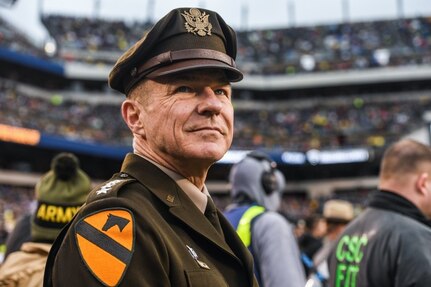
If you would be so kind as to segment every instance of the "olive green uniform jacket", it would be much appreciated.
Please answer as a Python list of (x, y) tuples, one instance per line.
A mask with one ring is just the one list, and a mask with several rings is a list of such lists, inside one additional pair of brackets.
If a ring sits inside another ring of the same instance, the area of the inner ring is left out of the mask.
[(239, 238), (231, 225), (219, 211), (213, 212), (213, 216), (217, 217), (221, 231), (216, 228), (170, 177), (153, 164), (135, 154), (127, 154), (120, 173), (113, 176), (111, 180), (95, 188), (91, 193), (86, 203), (68, 226), (64, 228), (51, 249), (45, 272), (44, 286), (66, 287), (71, 286), (152, 286), (206, 286), (257, 286), (253, 271), (252, 257)]

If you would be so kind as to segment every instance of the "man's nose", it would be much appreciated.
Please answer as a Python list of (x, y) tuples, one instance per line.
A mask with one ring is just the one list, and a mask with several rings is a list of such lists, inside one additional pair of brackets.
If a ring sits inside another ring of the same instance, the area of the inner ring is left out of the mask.
[(220, 113), (223, 107), (223, 104), (221, 100), (220, 96), (216, 95), (214, 91), (214, 90), (209, 87), (205, 87), (200, 93), (199, 98), (200, 98), (200, 102), (198, 106), (198, 112), (201, 114), (208, 113), (212, 114), (216, 114)]

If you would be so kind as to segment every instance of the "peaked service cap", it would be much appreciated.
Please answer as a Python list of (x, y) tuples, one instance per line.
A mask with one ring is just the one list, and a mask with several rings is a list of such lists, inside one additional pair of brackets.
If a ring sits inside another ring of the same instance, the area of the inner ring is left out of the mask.
[(147, 34), (124, 53), (118, 60), (109, 74), (109, 83), (110, 87), (122, 93), (127, 95), (138, 82), (144, 78), (153, 78), (189, 70), (204, 68), (219, 68), (225, 70), (229, 81), (234, 82), (242, 80), (243, 74), (236, 67), (235, 61), (237, 50), (236, 33), (231, 27), (227, 25), (220, 15), (213, 11), (197, 8), (178, 8), (171, 11), (157, 22)]

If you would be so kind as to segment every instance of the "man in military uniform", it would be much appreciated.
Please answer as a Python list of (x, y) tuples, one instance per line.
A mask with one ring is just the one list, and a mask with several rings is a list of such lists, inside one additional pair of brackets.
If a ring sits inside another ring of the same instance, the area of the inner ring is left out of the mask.
[(236, 47), (236, 34), (218, 14), (212, 11), (194, 8), (181, 8), (172, 10), (118, 60), (109, 77), (109, 85), (127, 96), (122, 105), (122, 115), (133, 135), (133, 154), (126, 155), (120, 172), (94, 190), (90, 195), (86, 204), (68, 227), (64, 229), (51, 250), (46, 269), (44, 286), (257, 286), (253, 273), (252, 257), (229, 223), (215, 207), (204, 183), (210, 166), (223, 157), (231, 144), (233, 136), (233, 115), (231, 82), (240, 81), (244, 75), (235, 67)]

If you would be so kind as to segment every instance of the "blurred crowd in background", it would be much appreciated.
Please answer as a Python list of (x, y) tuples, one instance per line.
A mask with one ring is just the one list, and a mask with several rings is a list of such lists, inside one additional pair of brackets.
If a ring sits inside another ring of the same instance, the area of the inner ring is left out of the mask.
[[(249, 74), (278, 75), (328, 71), (366, 69), (381, 67), (413, 65), (422, 65), (431, 63), (431, 17), (418, 17), (416, 18), (349, 23), (304, 27), (297, 27), (281, 29), (263, 29), (238, 32), (238, 52), (237, 63), (241, 70)], [(142, 36), (142, 31), (147, 31), (152, 23), (144, 22), (135, 22), (129, 23), (121, 21), (54, 15), (46, 15), (42, 17), (42, 22), (55, 42), (57, 49), (51, 56), (61, 60), (86, 62), (112, 65), (119, 55)], [(42, 56), (42, 49), (33, 45), (21, 32), (17, 34), (15, 29), (0, 19), (0, 44), (13, 50)]]
[[(255, 149), (264, 148), (272, 150), (279, 149), (304, 152), (310, 149), (326, 149), (344, 147), (371, 146), (380, 147), (388, 144), (399, 138), (399, 134), (422, 128), (427, 120), (427, 112), (431, 107), (431, 93), (426, 91), (406, 94), (378, 94), (360, 97), (333, 97), (324, 99), (289, 100), (267, 103), (248, 100), (246, 109), (241, 105), (241, 101), (235, 102), (235, 123), (233, 149)], [(42, 91), (38, 97), (26, 91), (20, 84), (4, 81), (0, 89), (0, 123), (14, 126), (40, 130), (47, 134), (56, 135), (69, 139), (120, 146), (131, 146), (131, 137), (119, 113), (121, 98), (116, 102), (103, 101), (103, 95), (95, 105), (95, 95), (90, 95), (76, 99), (47, 91)]]

